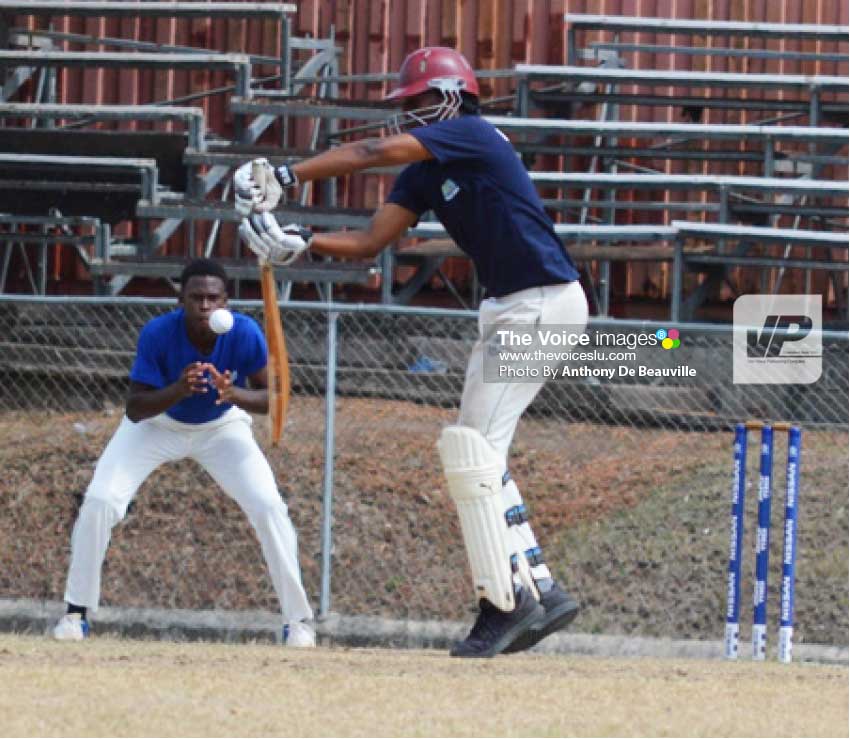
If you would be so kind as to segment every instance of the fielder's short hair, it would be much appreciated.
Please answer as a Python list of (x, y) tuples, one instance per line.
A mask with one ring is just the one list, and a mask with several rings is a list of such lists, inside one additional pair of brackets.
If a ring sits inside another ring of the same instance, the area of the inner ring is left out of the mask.
[(197, 258), (190, 262), (183, 270), (180, 276), (181, 291), (185, 290), (185, 288), (190, 278), (196, 276), (212, 276), (220, 278), (224, 285), (226, 291), (228, 279), (225, 269), (220, 263), (215, 260), (206, 258)]

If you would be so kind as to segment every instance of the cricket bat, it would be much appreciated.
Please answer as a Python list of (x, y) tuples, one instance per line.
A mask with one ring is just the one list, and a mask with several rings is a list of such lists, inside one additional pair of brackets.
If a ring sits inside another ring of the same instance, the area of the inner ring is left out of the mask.
[(279, 311), (276, 284), (272, 265), (268, 262), (263, 262), (260, 267), (261, 287), (264, 310), (264, 329), (268, 350), (268, 361), (267, 366), (269, 405), (269, 426), (272, 444), (277, 445), (281, 438), (286, 418), (291, 390), (289, 362), (284, 333)]

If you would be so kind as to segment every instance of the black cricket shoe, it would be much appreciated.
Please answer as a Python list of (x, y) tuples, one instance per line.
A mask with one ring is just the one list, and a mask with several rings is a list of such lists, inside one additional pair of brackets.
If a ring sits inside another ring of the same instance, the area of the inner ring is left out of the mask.
[(513, 611), (507, 612), (501, 611), (484, 598), (480, 602), (480, 612), (468, 636), (462, 641), (455, 644), (450, 651), (451, 656), (458, 657), (491, 658), (501, 653), (533, 625), (545, 618), (545, 610), (525, 587), (519, 590), (515, 598), (515, 607)]
[(579, 604), (555, 582), (551, 589), (541, 594), (540, 604), (544, 610), (543, 617), (530, 628), (519, 635), (513, 643), (502, 651), (506, 654), (513, 653), (529, 649), (548, 636), (570, 624), (579, 612)]

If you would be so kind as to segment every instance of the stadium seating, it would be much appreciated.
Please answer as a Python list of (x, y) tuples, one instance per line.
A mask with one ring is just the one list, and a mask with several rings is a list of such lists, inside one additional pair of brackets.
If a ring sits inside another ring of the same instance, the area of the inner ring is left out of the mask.
[[(50, 247), (71, 246), (86, 268), (93, 259), (106, 253), (110, 239), (110, 226), (92, 217), (71, 217), (58, 215), (38, 216), (28, 216), (18, 213), (12, 214), (0, 212), (0, 243), (6, 246), (0, 268), (0, 294), (5, 293), (12, 257), (16, 248), (21, 254), (29, 285), (35, 294), (46, 294), (48, 278), (48, 251)], [(30, 268), (25, 249), (33, 244), (37, 249), (35, 274)]]
[[(601, 103), (634, 106), (684, 107), (758, 110), (762, 112), (790, 111), (808, 113), (815, 126), (823, 114), (847, 114), (847, 100), (822, 100), (823, 93), (847, 93), (847, 81), (845, 77), (783, 74), (753, 74), (667, 70), (641, 70), (519, 64), (516, 68), (519, 89), (518, 106), (519, 113), (526, 116), (533, 103), (540, 107), (559, 110), (564, 103), (582, 104)], [(720, 90), (735, 90), (736, 94), (729, 96), (714, 95), (645, 93), (642, 88), (684, 88), (709, 91)], [(743, 89), (791, 92), (795, 97), (776, 95), (770, 97), (743, 99), (737, 92)], [(563, 87), (536, 92), (530, 84), (546, 80), (567, 82)], [(639, 91), (621, 90), (625, 86), (635, 86)], [(587, 83), (593, 88), (587, 91), (581, 83)], [(597, 85), (611, 88), (603, 91), (596, 89)]]
[[(274, 83), (280, 91), (292, 88), (297, 55), (310, 54), (300, 74), (315, 75), (336, 58), (332, 39), (302, 39), (292, 36), (290, 18), (297, 6), (285, 3), (205, 2), (77, 2), (73, 0), (21, 2), (0, 1), (0, 117), (4, 126), (0, 152), (25, 151), (58, 157), (77, 154), (74, 166), (84, 168), (80, 174), (65, 172), (55, 178), (67, 187), (50, 189), (32, 167), (14, 170), (36, 178), (19, 192), (0, 186), (0, 209), (22, 214), (58, 210), (67, 216), (89, 212), (114, 225), (135, 218), (136, 202), (157, 203), (160, 193), (202, 198), (223, 185), (226, 196), (231, 166), (205, 166), (184, 161), (185, 150), (202, 154), (215, 133), (207, 131), (201, 108), (174, 107), (173, 103), (223, 93), (250, 100), (253, 85)], [(42, 21), (65, 16), (84, 18), (219, 19), (272, 21), (278, 25), (279, 53), (273, 56), (222, 53), (218, 50), (56, 30)], [(160, 101), (164, 104), (128, 106), (93, 106), (55, 103), (55, 69), (76, 68), (88, 69), (120, 67), (128, 69), (230, 71), (233, 85)], [(136, 221), (132, 241), (110, 241), (89, 265), (98, 276), (120, 275), (110, 281), (112, 292), (118, 292), (133, 275), (151, 272), (150, 260), (185, 222), (179, 216), (155, 225), (146, 220)], [(94, 155), (119, 155), (125, 158), (149, 158), (155, 160), (154, 181), (160, 186), (142, 193), (113, 178), (115, 170), (91, 169)], [(234, 120), (236, 140), (250, 147), (274, 119), (256, 120), (246, 131), (238, 114)], [(33, 102), (15, 103), (9, 101), (29, 79), (36, 83)], [(113, 131), (96, 125), (106, 121), (156, 127), (155, 130)], [(277, 77), (252, 78), (252, 64), (277, 67)], [(110, 196), (96, 200), (85, 196), (84, 180)], [(156, 124), (167, 121), (184, 122), (185, 132), (164, 130)], [(65, 51), (61, 46), (68, 43), (96, 47), (98, 51)], [(192, 246), (195, 240), (194, 225), (188, 223), (186, 239)], [(174, 266), (165, 264), (160, 272), (169, 273)], [(42, 19), (35, 25), (24, 22), (28, 18)]]
[[(786, 39), (846, 43), (850, 30), (847, 26), (791, 23), (772, 23), (648, 17), (637, 17), (567, 13), (564, 17), (569, 65), (577, 64), (580, 58), (595, 58), (600, 50), (607, 50), (619, 53), (633, 51), (758, 59), (787, 59), (809, 61), (846, 61), (848, 54), (768, 50), (755, 45), (747, 47), (729, 44), (730, 39), (751, 40)], [(622, 41), (624, 34), (658, 34), (704, 38), (719, 38), (721, 42), (707, 47), (694, 44), (670, 44), (664, 45)], [(579, 43), (578, 33), (602, 30), (618, 37), (608, 42), (592, 42), (584, 50)]]
[[(689, 320), (704, 294), (726, 278), (729, 267), (738, 266), (780, 269), (783, 274), (786, 269), (820, 270), (836, 273), (848, 271), (847, 251), (848, 247), (847, 234), (797, 229), (762, 228), (723, 224), (701, 224), (684, 221), (673, 221), (672, 226), (676, 231), (674, 268), (672, 273), (673, 281), (671, 288), (671, 321)], [(683, 282), (688, 266), (703, 268), (715, 268), (714, 280), (703, 281), (687, 302), (683, 304)], [(818, 259), (799, 259), (790, 257), (793, 250), (801, 248), (808, 250), (818, 247), (826, 249), (830, 257)], [(697, 240), (700, 244), (711, 243), (718, 247), (710, 253), (688, 253), (684, 247), (687, 240)], [(784, 255), (752, 254), (755, 247), (777, 245), (784, 247)], [(840, 258), (834, 260), (831, 255), (833, 248), (842, 251)], [(778, 293), (781, 280), (777, 280), (773, 290)], [(845, 303), (839, 306), (845, 313), (847, 307)], [(733, 250), (728, 249), (733, 244), (737, 244)]]
[[(562, 188), (545, 200), (570, 218), (577, 212), (580, 223), (633, 221), (642, 223), (655, 217), (670, 225), (682, 217), (756, 231), (747, 234), (762, 244), (791, 243), (762, 238), (759, 229), (784, 227), (846, 232), (847, 104), (847, 77), (796, 72), (814, 69), (813, 62), (847, 62), (847, 26), (729, 22), (566, 14), (565, 24), (568, 55), (566, 66), (517, 64), (517, 95), (514, 118), (501, 118), (499, 125), (512, 134), (528, 165), (543, 157), (560, 157), (566, 172), (563, 183), (575, 183), (575, 172), (584, 169), (591, 175), (577, 198)], [(738, 240), (692, 233), (675, 241), (681, 253), (671, 267), (670, 284), (681, 287), (688, 271), (704, 274), (683, 310), (689, 317), (720, 280), (736, 289), (735, 276), (743, 278), (766, 265), (748, 247), (738, 248), (723, 264), (727, 244)], [(603, 314), (607, 311), (613, 279), (611, 264), (600, 260), (595, 273), (586, 272)], [(704, 180), (710, 171), (725, 176), (754, 175), (763, 182), (746, 193)], [(643, 193), (665, 181), (664, 191), (712, 189), (719, 196), (655, 200)], [(817, 41), (817, 47), (806, 50), (767, 47), (763, 42), (776, 39)], [(800, 183), (801, 178), (823, 181), (825, 189), (820, 195), (785, 187), (775, 181)], [(672, 62), (662, 68), (626, 68), (656, 54)], [(831, 273), (838, 302), (845, 301), (846, 286)], [(789, 269), (801, 266), (788, 260), (788, 250), (780, 257), (768, 245), (766, 258), (785, 259)], [(616, 120), (621, 116), (647, 115), (657, 120)], [(828, 262), (827, 271), (846, 271), (846, 264)], [(680, 293), (670, 297), (679, 315)], [(734, 115), (748, 125), (727, 125)], [(647, 177), (640, 186), (629, 183), (641, 174)], [(579, 120), (595, 110), (599, 120)], [(781, 59), (785, 74), (773, 73)], [(538, 109), (547, 117), (529, 118)], [(828, 180), (839, 179), (834, 192)]]
[[(487, 119), (510, 136), (527, 165), (562, 238), (580, 262), (597, 311), (605, 316), (611, 307), (612, 263), (621, 272), (634, 263), (659, 262), (676, 314), (692, 316), (708, 289), (693, 291), (686, 302), (681, 293), (690, 273), (702, 285), (733, 284), (743, 268), (767, 269), (765, 260), (783, 260), (788, 269), (812, 269), (822, 255), (790, 260), (797, 241), (764, 237), (763, 230), (846, 232), (847, 79), (833, 74), (769, 73), (768, 61), (800, 64), (846, 62), (847, 27), (817, 25), (695, 21), (568, 14), (564, 17), (568, 56), (566, 65), (519, 64), (511, 69), (483, 71), (481, 78), (511, 79), (517, 90), (512, 102), (483, 101)], [(0, 2), (0, 39), (25, 36), (14, 16), (157, 17), (266, 17), (281, 21), (280, 57), (235, 56), (199, 49), (110, 38), (97, 40), (49, 29), (29, 31), (47, 45), (37, 51), (0, 50), (0, 65), (18, 71), (44, 65), (154, 65), (165, 69), (211, 61), (233, 71), (235, 84), (223, 92), (236, 125), (231, 137), (208, 131), (199, 110), (161, 105), (79, 107), (40, 103), (31, 108), (10, 103), (0, 106), (2, 120), (64, 121), (65, 127), (52, 135), (54, 149), (39, 148), (47, 129), (11, 131), (6, 150), (20, 145), (51, 155), (93, 155), (102, 132), (66, 130), (88, 120), (176, 120), (185, 130), (144, 132), (160, 138), (159, 154), (125, 144), (126, 155), (156, 160), (158, 187), (124, 206), (120, 216), (136, 216), (136, 242), (113, 243), (91, 263), (93, 273), (111, 277), (114, 291), (134, 274), (173, 276), (179, 256), (163, 248), (184, 223), (194, 246), (196, 221), (213, 223), (204, 253), (215, 253), (220, 224), (239, 221), (229, 199), (228, 175), (241, 161), (260, 154), (277, 163), (297, 161), (323, 148), (380, 129), (391, 111), (370, 100), (340, 99), (339, 84), (391, 80), (396, 74), (340, 75), (333, 40), (292, 38), (287, 17), (295, 8), (277, 3), (198, 3), (52, 2)], [(424, 221), (407, 235), (418, 242), (384, 253), (377, 264), (347, 265), (310, 261), (281, 272), (284, 281), (306, 275), (320, 283), (374, 284), (380, 272), (382, 301), (407, 303), (436, 278), (459, 300), (463, 298), (444, 268), (446, 259), (461, 256), (438, 225)], [(278, 208), (277, 217), (323, 228), (357, 227), (369, 221), (369, 209), (339, 207), (333, 182), (321, 191)], [(281, 132), (305, 119), (311, 128), (308, 144), (257, 142), (273, 122), (282, 121)], [(643, 53), (683, 55), (691, 69), (624, 68)], [(818, 47), (803, 51), (765, 48), (764, 40), (783, 39), (816, 40)], [(276, 63), (280, 72), (271, 89), (252, 77), (252, 65)], [(78, 42), (123, 50), (97, 53), (56, 51), (50, 44)], [(666, 111), (658, 120), (617, 120), (628, 111)], [(729, 227), (733, 232), (684, 231), (685, 218), (694, 225)], [(297, 48), (314, 55), (295, 73), (292, 54)], [(748, 72), (734, 72), (731, 60), (746, 60)], [(392, 174), (398, 169), (386, 168), (365, 176)], [(705, 58), (708, 71), (688, 60)], [(841, 273), (841, 260), (824, 270)], [(116, 223), (104, 212), (95, 212), (106, 223)], [(473, 303), (479, 297), (473, 275)], [(105, 143), (107, 156), (117, 153)]]

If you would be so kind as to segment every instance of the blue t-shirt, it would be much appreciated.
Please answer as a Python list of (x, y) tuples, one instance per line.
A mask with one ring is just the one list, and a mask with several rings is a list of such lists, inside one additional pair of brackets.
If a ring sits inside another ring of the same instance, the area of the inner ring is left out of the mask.
[(579, 273), (557, 235), (526, 170), (509, 140), (491, 124), (476, 115), (466, 115), (409, 130), (435, 158), (411, 164), (401, 172), (387, 200), (420, 215), (431, 209), (454, 241), (473, 260), (480, 280), (491, 296), (499, 297), (527, 288), (576, 281)]
[[(267, 347), (264, 336), (258, 324), (252, 318), (234, 312), (234, 325), (230, 331), (218, 336), (212, 354), (204, 355), (190, 342), (185, 325), (184, 310), (180, 308), (149, 321), (140, 332), (136, 357), (130, 373), (131, 380), (160, 389), (177, 381), (185, 367), (196, 361), (213, 364), (220, 373), (230, 369), (236, 386), (245, 387), (247, 378), (267, 365)], [(181, 422), (195, 424), (209, 422), (223, 415), (233, 404), (215, 405), (218, 393), (214, 386), (210, 385), (207, 393), (193, 395), (183, 399), (166, 411), (167, 415)]]

